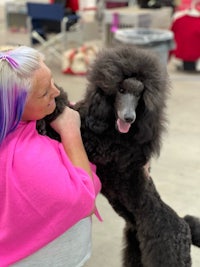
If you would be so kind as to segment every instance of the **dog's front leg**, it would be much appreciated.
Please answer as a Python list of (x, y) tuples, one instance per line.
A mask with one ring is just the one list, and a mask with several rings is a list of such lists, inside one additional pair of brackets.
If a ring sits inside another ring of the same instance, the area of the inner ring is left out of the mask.
[(137, 233), (135, 227), (127, 222), (126, 221), (126, 225), (124, 229), (124, 242), (125, 246), (123, 250), (123, 267), (143, 267), (143, 265), (141, 261), (141, 253), (139, 245), (139, 242), (137, 238)]
[[(144, 267), (191, 267), (191, 258), (190, 254), (191, 238), (190, 229), (183, 219), (179, 217), (173, 209), (163, 202), (151, 178), (146, 178), (146, 176), (142, 174), (135, 177), (133, 186), (136, 185), (137, 191), (126, 196), (126, 202), (124, 204), (128, 210), (134, 214), (135, 221), (136, 223), (137, 237), (140, 244), (142, 263)], [(129, 180), (129, 188), (131, 188), (131, 180)]]

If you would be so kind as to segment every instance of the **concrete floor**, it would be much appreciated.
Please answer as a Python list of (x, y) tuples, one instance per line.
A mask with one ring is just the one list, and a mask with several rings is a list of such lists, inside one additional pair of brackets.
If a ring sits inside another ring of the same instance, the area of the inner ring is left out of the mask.
[[(169, 121), (168, 132), (163, 139), (163, 146), (160, 158), (152, 160), (152, 169), (151, 173), (157, 187), (164, 201), (174, 208), (180, 216), (187, 214), (192, 214), (196, 216), (200, 216), (200, 124), (199, 120), (200, 108), (200, 75), (196, 74), (177, 71), (174, 63), (172, 59), (168, 66), (169, 73), (172, 84), (171, 96), (170, 96), (167, 109)], [(121, 251), (123, 247), (122, 237), (124, 222), (112, 209), (105, 198), (99, 195), (97, 202), (98, 208), (104, 221), (101, 224), (94, 216), (93, 221), (93, 254), (86, 267), (121, 267)], [(67, 90), (71, 101), (77, 101), (83, 96), (85, 89), (87, 83), (85, 77), (63, 75), (60, 70), (60, 63), (49, 63), (52, 70), (56, 84), (57, 83)], [(22, 41), (18, 34), (5, 34), (4, 28), (0, 25), (0, 45), (8, 44), (8, 39)], [(193, 267), (200, 267), (200, 250), (192, 246), (192, 253)], [(0, 24), (4, 21), (0, 19)], [(25, 36), (25, 45), (27, 40)]]

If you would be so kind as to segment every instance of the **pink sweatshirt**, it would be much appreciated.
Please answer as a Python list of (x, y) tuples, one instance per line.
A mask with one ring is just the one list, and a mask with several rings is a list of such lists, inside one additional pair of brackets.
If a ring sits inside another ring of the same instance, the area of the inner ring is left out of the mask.
[(93, 172), (94, 182), (85, 171), (72, 165), (63, 148), (62, 144), (45, 136), (39, 135), (36, 130), (36, 122), (20, 122), (16, 130), (8, 135), (0, 147), (0, 267), (6, 267), (15, 262), (31, 254), (59, 236), (80, 220), (88, 216), (93, 208), (96, 195), (100, 192), (101, 185), (97, 176)]

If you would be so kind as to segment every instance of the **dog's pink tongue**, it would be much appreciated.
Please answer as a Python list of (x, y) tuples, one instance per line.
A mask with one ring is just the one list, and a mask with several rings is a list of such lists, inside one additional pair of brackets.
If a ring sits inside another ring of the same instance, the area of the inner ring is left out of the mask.
[(117, 119), (117, 123), (118, 129), (121, 133), (127, 133), (128, 132), (131, 125), (130, 123), (127, 123), (120, 119)]

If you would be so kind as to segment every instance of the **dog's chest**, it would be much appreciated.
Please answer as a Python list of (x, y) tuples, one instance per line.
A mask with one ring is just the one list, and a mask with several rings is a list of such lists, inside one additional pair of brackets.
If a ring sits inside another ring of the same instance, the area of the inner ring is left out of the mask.
[(87, 135), (83, 135), (83, 141), (88, 155), (90, 160), (91, 161), (96, 164), (101, 164), (105, 165), (109, 163), (111, 163), (115, 165), (121, 163), (119, 164), (126, 165), (128, 161), (129, 163), (134, 160), (134, 153), (136, 146), (132, 144), (125, 139), (123, 140), (120, 136), (116, 136), (109, 134), (96, 135), (92, 134), (88, 135), (87, 133)]

